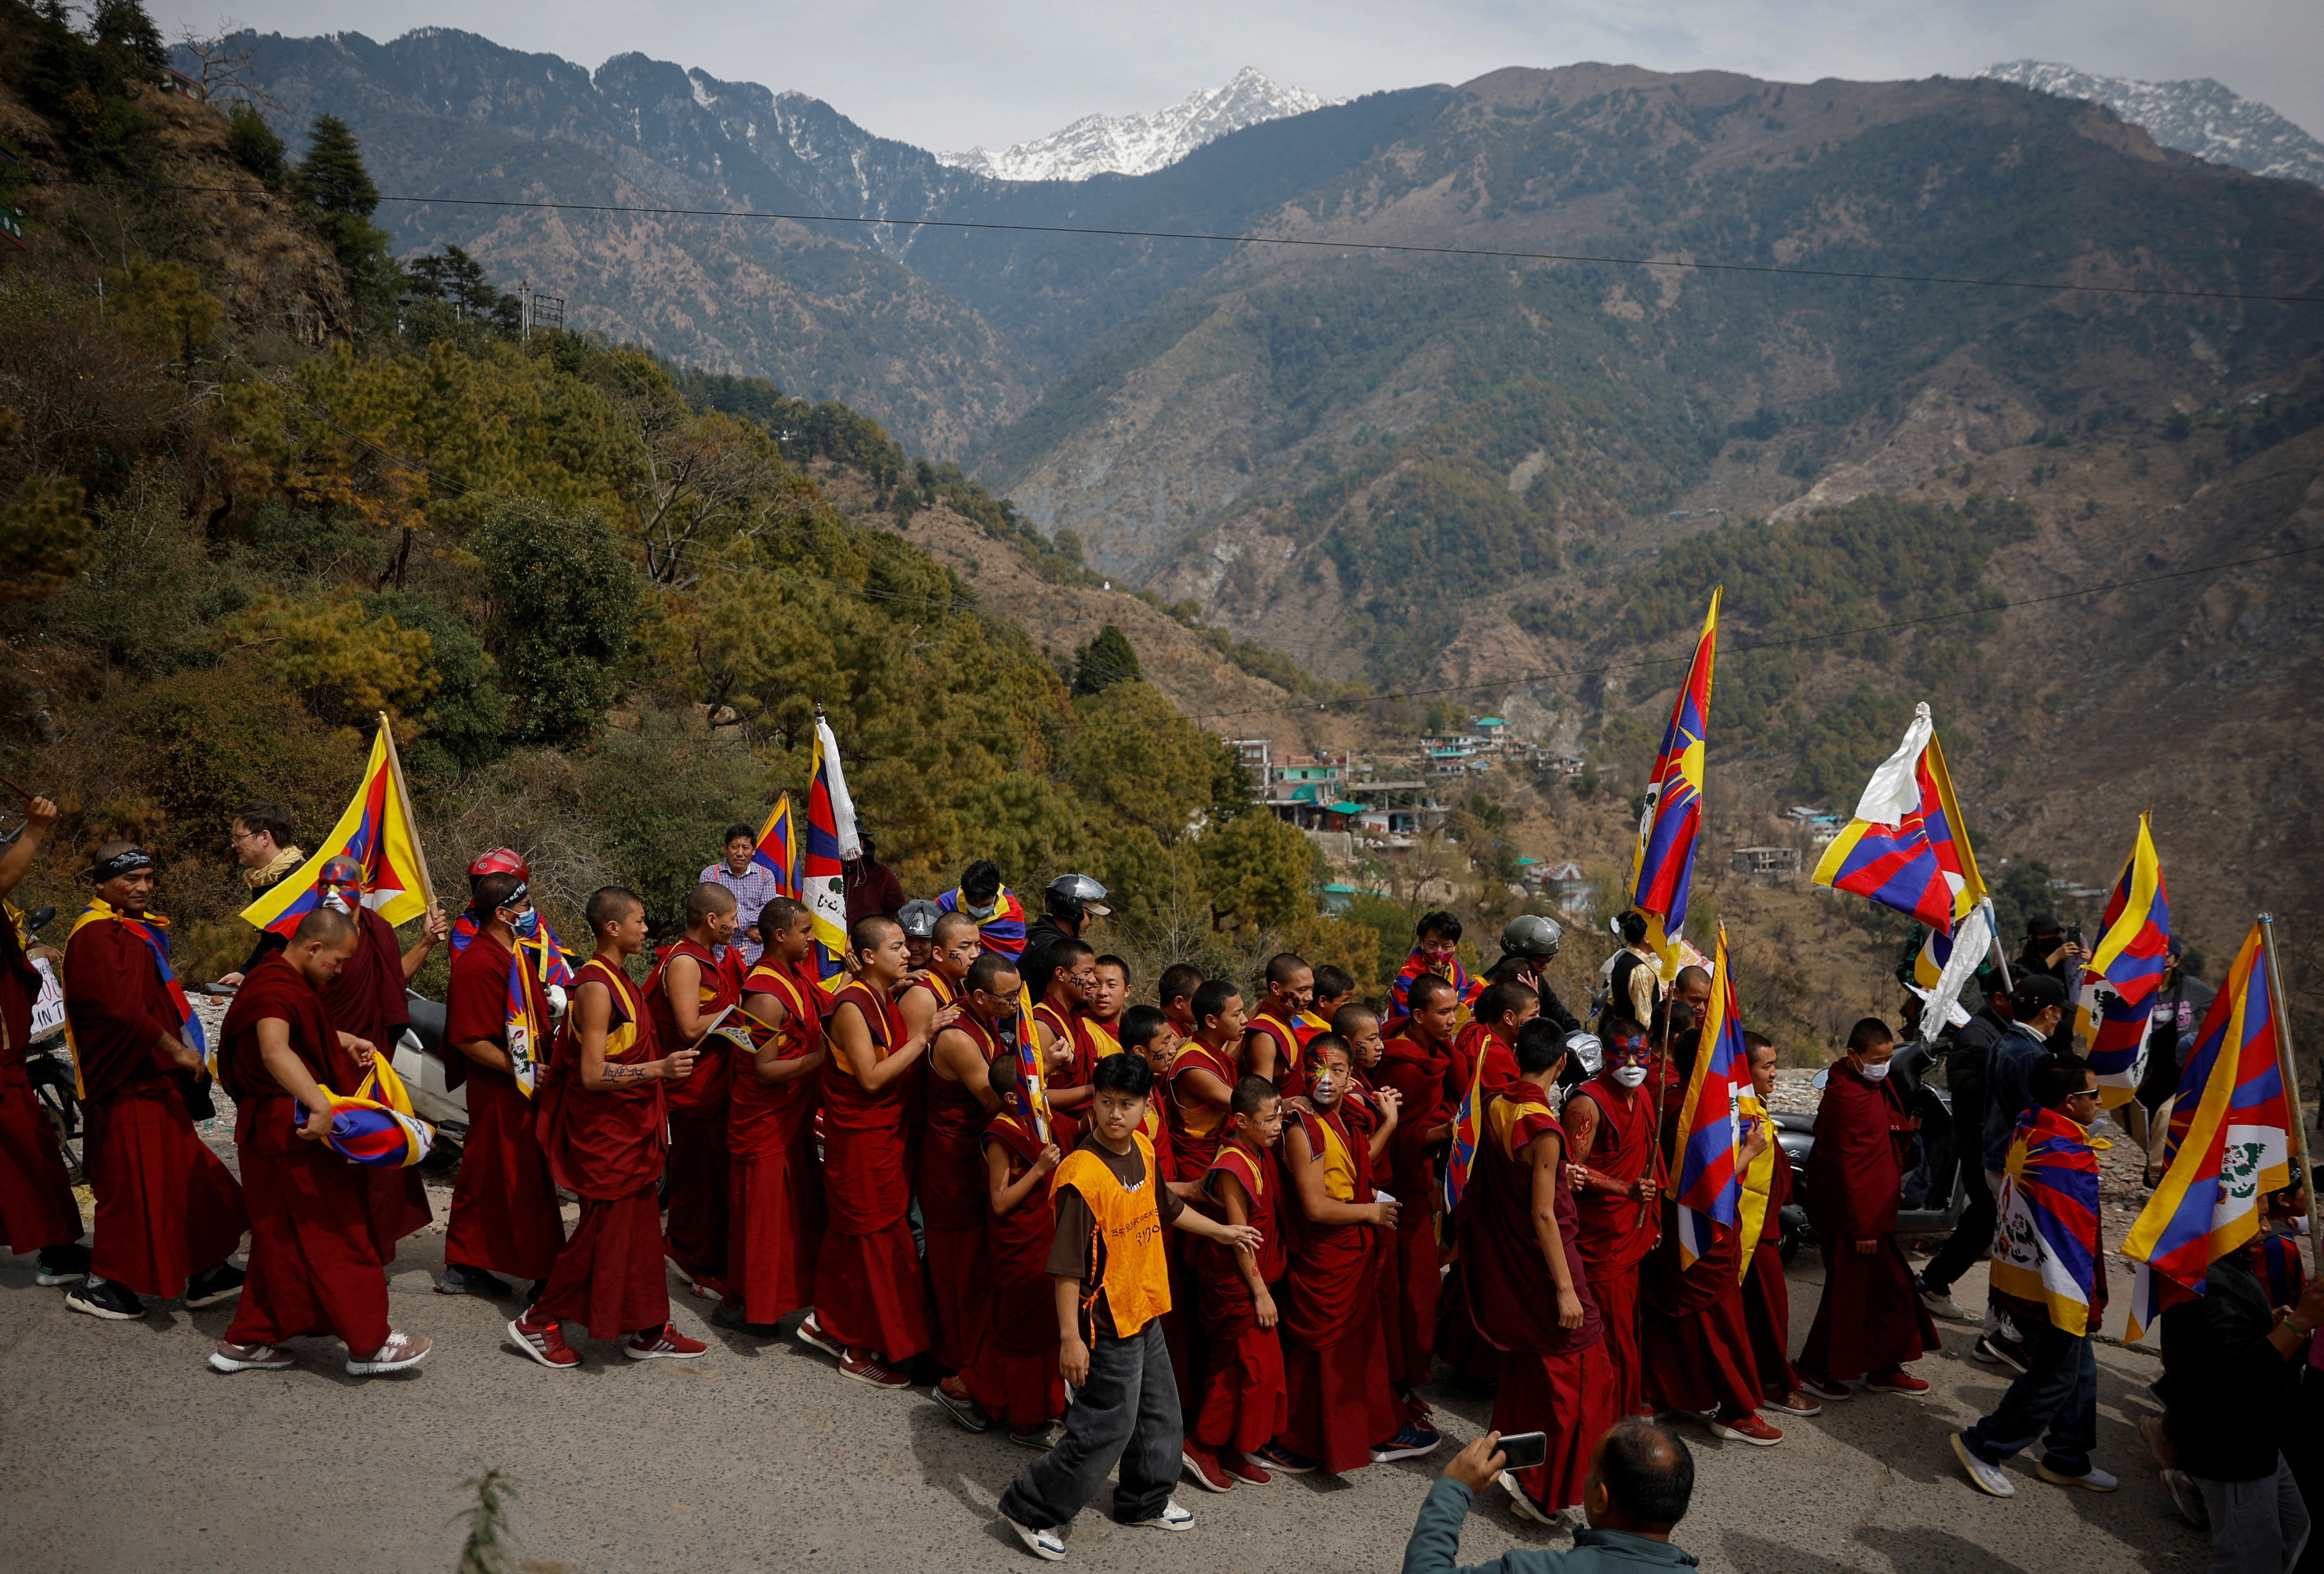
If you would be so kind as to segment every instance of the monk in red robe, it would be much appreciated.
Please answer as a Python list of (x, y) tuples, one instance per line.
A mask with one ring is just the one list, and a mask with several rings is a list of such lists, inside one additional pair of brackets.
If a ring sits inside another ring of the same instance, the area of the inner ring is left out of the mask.
[(581, 1359), (562, 1337), (562, 1321), (581, 1321), (595, 1339), (629, 1335), (622, 1351), (632, 1360), (699, 1357), (707, 1347), (671, 1326), (657, 1192), (666, 1154), (664, 1087), (685, 1079), (695, 1070), (696, 1052), (682, 1047), (662, 1055), (648, 1002), (626, 972), (626, 962), (645, 947), (649, 928), (642, 900), (626, 888), (607, 886), (593, 893), (584, 911), (596, 950), (575, 978), (567, 1020), (536, 1096), (538, 1137), (556, 1183), (581, 1198), (579, 1223), (558, 1256), (543, 1293), (507, 1329), (521, 1351), (552, 1369), (572, 1369)]
[(1808, 1212), (1822, 1252), (1827, 1275), (1818, 1311), (1795, 1368), (1803, 1390), (1826, 1402), (1853, 1397), (1848, 1383), (1861, 1376), (1870, 1391), (1923, 1397), (1931, 1385), (1903, 1367), (1941, 1345), (1894, 1233), (1901, 1193), (1903, 1165), (1916, 1125), (1886, 1073), (1895, 1046), (1888, 1025), (1868, 1017), (1852, 1029), (1846, 1054), (1829, 1070), (1806, 1175)]
[(1456, 1109), (1467, 1093), (1482, 1061), (1481, 1095), (1488, 1099), (1513, 1090), (1519, 1078), (1513, 1047), (1523, 1025), (1540, 1015), (1540, 999), (1536, 992), (1516, 982), (1489, 984), (1478, 998), (1471, 1022), (1458, 1031), (1452, 1045), (1444, 1092), (1446, 1106)]
[[(320, 988), (334, 1028), (375, 1045), (392, 1060), (396, 1042), (410, 1023), (406, 986), (448, 932), (448, 924), (439, 907), (429, 905), (419, 935), (410, 948), (401, 947), (393, 926), (364, 904), (364, 871), (358, 860), (342, 857), (327, 861), (317, 880), (320, 906), (349, 918), (357, 931), (355, 951), (337, 976)], [(419, 1168), (364, 1168), (363, 1178), (368, 1195), (373, 1243), (383, 1265), (394, 1262), (398, 1241), (431, 1225), (434, 1217)]]
[(444, 1038), (456, 1053), (446, 1059), (447, 1085), (465, 1088), (469, 1123), (450, 1209), (445, 1247), (447, 1268), (437, 1288), (447, 1293), (507, 1295), (512, 1287), (495, 1275), (507, 1274), (526, 1281), (529, 1302), (543, 1288), (565, 1240), (559, 1201), (535, 1130), (532, 1094), (519, 1086), (510, 1045), (511, 977), (517, 978), (529, 1008), (526, 1031), (535, 1035), (522, 1048), (537, 1084), (553, 1017), (532, 954), (522, 951), (517, 929), (534, 907), (528, 883), (512, 872), (483, 874), (475, 883), (473, 910), (480, 918), (474, 938), (453, 960), (448, 984)]
[(1232, 982), (1216, 979), (1198, 985), (1190, 1003), (1195, 1026), (1193, 1037), (1180, 1046), (1170, 1069), (1167, 1113), (1176, 1168), (1170, 1180), (1197, 1180), (1207, 1172), (1230, 1124), (1232, 1086), (1242, 1076), (1241, 1048), (1245, 1016), (1242, 993)]
[[(54, 1129), (33, 1092), (25, 1066), (34, 1005), (43, 980), (26, 954), (10, 909), (0, 911), (0, 1245), (12, 1254), (38, 1252), (36, 1283), (44, 1285), (67, 1284), (86, 1276), (90, 1253), (79, 1241), (85, 1231)], [(51, 800), (36, 796), (27, 801), (25, 824), (0, 854), (0, 899), (14, 890), (28, 871), (59, 811)]]
[(1296, 1097), (1305, 1091), (1305, 1072), (1301, 1061), (1302, 1036), (1297, 1028), (1298, 1019), (1313, 1002), (1314, 973), (1309, 964), (1294, 953), (1283, 953), (1271, 957), (1264, 971), (1263, 996), (1244, 1027), (1243, 1063), (1248, 1073), (1268, 1078), (1284, 1097)]
[(813, 1137), (822, 1071), (829, 1055), (813, 987), (801, 982), (798, 966), (812, 951), (813, 924), (808, 908), (791, 897), (775, 897), (761, 907), (758, 922), (761, 955), (742, 983), (742, 1009), (772, 1032), (747, 1059), (735, 1052), (729, 1105), (727, 1294), (712, 1320), (722, 1326), (769, 1336), (779, 1318), (814, 1302), (814, 1269), (822, 1238), (823, 1207)]
[[(1790, 1162), (1779, 1143), (1772, 1143), (1745, 1167), (1741, 1227), (1750, 1251), (1740, 1271), (1745, 1322), (1763, 1405), (1788, 1415), (1812, 1416), (1821, 1413), (1821, 1404), (1800, 1390), (1797, 1376), (1787, 1357), (1791, 1327), (1789, 1294), (1781, 1252), (1783, 1210), (1792, 1195)], [(1775, 1131), (1767, 1103), (1775, 1085), (1778, 1054), (1771, 1041), (1748, 1030), (1744, 1036), (1755, 1093), (1742, 1103), (1741, 1115)]]
[(1193, 1011), (1193, 996), (1205, 980), (1200, 970), (1192, 964), (1180, 962), (1166, 968), (1157, 980), (1156, 1002), (1183, 1040), (1195, 1036), (1197, 1026)]
[(1495, 1097), (1486, 1108), (1472, 1171), (1453, 1218), (1480, 1335), (1503, 1352), (1490, 1427), (1500, 1433), (1546, 1431), (1550, 1447), (1545, 1465), (1500, 1477), (1520, 1515), (1552, 1524), (1562, 1511), (1582, 1502), (1592, 1448), (1618, 1414), (1602, 1325), (1577, 1243), (1581, 1222), (1565, 1166), (1565, 1135), (1546, 1101), (1564, 1063), (1563, 1033), (1550, 1021), (1536, 1021), (1520, 1036), (1516, 1050), (1521, 1078), (1516, 1091)]
[(720, 961), (734, 934), (737, 909), (733, 894), (716, 883), (702, 883), (687, 894), (685, 930), (678, 941), (662, 951), (643, 988), (663, 1049), (691, 1048), (698, 1057), (690, 1076), (664, 1089), (669, 1122), (665, 1246), (667, 1255), (700, 1295), (723, 1296), (728, 1231), (728, 1118), (732, 1069), (728, 1039), (709, 1034), (710, 1024), (740, 999), (740, 979)]
[[(1013, 1051), (1002, 1042), (1018, 1014), (1019, 978), (1012, 958), (983, 949), (974, 921), (954, 912), (944, 916), (959, 926), (949, 940), (953, 955), (967, 962), (957, 980), (955, 1019), (935, 1035), (929, 1054), (927, 1123), (920, 1151), (920, 1197), (927, 1270), (936, 1323), (934, 1348), (936, 1361), (952, 1371), (937, 1385), (936, 1398), (962, 1425), (982, 1431), (989, 1422), (975, 1404), (965, 1375), (979, 1367), (993, 1321), (992, 1259), (985, 1225), (990, 1210), (985, 1131), (1000, 1105), (990, 1086), (991, 1063)], [(948, 941), (940, 919), (936, 954), (945, 955)]]
[[(1710, 1249), (1690, 1265), (1682, 1265), (1675, 1204), (1666, 1192), (1663, 1200), (1662, 1239), (1646, 1261), (1641, 1277), (1643, 1384), (1648, 1405), (1658, 1411), (1711, 1412), (1711, 1431), (1719, 1438), (1756, 1446), (1773, 1446), (1783, 1441), (1784, 1432), (1757, 1415), (1761, 1395), (1743, 1313), (1740, 1270), (1747, 1244), (1738, 1228), (1713, 1229)], [(1742, 1163), (1766, 1152), (1772, 1138), (1761, 1125), (1749, 1137)]]
[(1609, 1023), (1603, 1065), (1596, 1075), (1573, 1089), (1563, 1115), (1572, 1167), (1568, 1177), (1577, 1193), (1578, 1249), (1603, 1327), (1618, 1415), (1648, 1414), (1644, 1393), (1639, 1302), (1641, 1265), (1659, 1238), (1659, 1198), (1663, 1179), (1653, 1102), (1642, 1091), (1655, 1059), (1646, 1028), (1626, 1017)]
[(993, 1316), (981, 1361), (966, 1374), (967, 1385), (981, 1413), (1009, 1426), (1010, 1441), (1039, 1451), (1051, 1446), (1054, 1422), (1065, 1409), (1055, 1318), (1056, 1286), (1047, 1269), (1056, 1229), (1048, 1181), (1064, 1156), (1055, 1142), (1046, 1140), (1025, 1109), (1023, 1086), (1014, 1055), (996, 1057), (988, 1069), (988, 1086), (998, 1102), (983, 1137), (989, 1213), (987, 1237), (994, 1271)]
[(320, 991), (355, 952), (356, 929), (345, 915), (324, 907), (304, 916), (284, 948), (270, 951), (245, 976), (224, 1022), (217, 1065), (220, 1082), (235, 1103), (237, 1144), (253, 1230), (247, 1279), (236, 1312), (208, 1364), (219, 1372), (278, 1369), (296, 1364), (286, 1340), (309, 1334), (333, 1334), (346, 1347), (346, 1370), (361, 1376), (404, 1369), (427, 1358), (431, 1341), (391, 1329), (385, 1275), (370, 1235), (370, 1196), (364, 1169), (327, 1146), (335, 1116), (329, 1094), (355, 1089), (378, 1047), (331, 1026)]
[(1047, 953), (1048, 964), (1054, 968), (1047, 991), (1035, 1006), (1034, 1019), (1044, 1046), (1047, 1097), (1059, 1146), (1070, 1153), (1083, 1128), (1081, 1118), (1092, 1096), (1098, 1046), (1086, 1018), (1087, 999), (1094, 982), (1095, 951), (1085, 943), (1069, 936), (1051, 943)]
[(1254, 1456), (1285, 1430), (1287, 1419), (1279, 1312), (1269, 1286), (1284, 1275), (1287, 1263), (1276, 1220), (1282, 1182), (1275, 1150), (1283, 1125), (1282, 1103), (1271, 1081), (1252, 1073), (1236, 1083), (1231, 1136), (1218, 1151), (1195, 1206), (1216, 1220), (1260, 1231), (1257, 1250), (1200, 1240), (1190, 1250), (1197, 1278), (1197, 1310), (1209, 1354), (1201, 1400), (1184, 1447), (1185, 1462), (1206, 1490), (1227, 1491), (1240, 1481), (1261, 1486), (1272, 1481), (1271, 1474)]
[(1377, 1131), (1359, 1131), (1339, 1108), (1352, 1081), (1347, 1045), (1333, 1034), (1310, 1042), (1307, 1104), (1283, 1135), (1282, 1169), (1299, 1217), (1286, 1227), (1296, 1233), (1289, 1244), (1281, 1323), (1285, 1339), (1286, 1425), (1258, 1459), (1269, 1470), (1342, 1474), (1368, 1464), (1425, 1455), (1437, 1444), (1437, 1433), (1404, 1418), (1390, 1387), (1378, 1301), (1377, 1273), (1397, 1223), (1399, 1201), (1380, 1199), (1372, 1178), (1376, 1160), (1391, 1140), (1400, 1100), (1391, 1089), (1380, 1094), (1388, 1118)]
[(826, 1026), (833, 1053), (825, 1069), (824, 1115), (825, 1173), (828, 1225), (817, 1256), (816, 1310), (797, 1329), (801, 1341), (838, 1356), (844, 1376), (890, 1390), (908, 1386), (909, 1360), (931, 1344), (927, 1286), (909, 1227), (910, 1178), (904, 1162), (903, 1098), (907, 1078), (927, 1052), (930, 1034), (949, 1026), (962, 1015), (956, 1005), (936, 1011), (921, 1036), (908, 1032), (892, 997), (907, 972), (908, 954), (901, 927), (877, 914), (857, 920), (848, 941), (857, 976), (837, 994)]
[[(1411, 1406), (1421, 1385), (1427, 1382), (1440, 1332), (1445, 1282), (1435, 1225), (1441, 1191), (1436, 1160), (1450, 1137), (1453, 1107), (1445, 1100), (1452, 1048), (1460, 1028), (1458, 991), (1443, 980), (1427, 974), (1415, 982), (1409, 997), (1411, 1013), (1397, 1034), (1385, 1038), (1372, 1081), (1380, 1089), (1393, 1088), (1400, 1096), (1400, 1119), (1388, 1148), (1388, 1188), (1403, 1205), (1382, 1277), (1384, 1331), (1388, 1339), (1392, 1385)], [(1373, 1012), (1352, 1006), (1333, 1017), (1333, 1028), (1354, 1044), (1382, 1031)], [(1472, 1337), (1473, 1330), (1462, 1313), (1453, 1332)], [(1447, 1356), (1460, 1367), (1459, 1352)]]
[(124, 841), (101, 845), (92, 870), (96, 896), (77, 921), (65, 948), (64, 980), (68, 1028), (84, 1117), (83, 1159), (97, 1201), (96, 1238), (87, 1281), (66, 1293), (68, 1307), (102, 1318), (128, 1321), (144, 1315), (142, 1295), (167, 1298), (184, 1293), (189, 1308), (211, 1305), (239, 1293), (244, 1274), (226, 1261), (247, 1225), (238, 1183), (196, 1134), (173, 1072), (199, 1072), (203, 1058), (190, 1038), (192, 1017), (167, 959), (167, 920), (148, 911), (155, 883), (152, 861), (143, 849)]
[(1117, 954), (1099, 954), (1093, 965), (1093, 984), (1085, 1018), (1102, 1058), (1120, 1050), (1122, 1017), (1130, 1006), (1131, 977), (1129, 963)]

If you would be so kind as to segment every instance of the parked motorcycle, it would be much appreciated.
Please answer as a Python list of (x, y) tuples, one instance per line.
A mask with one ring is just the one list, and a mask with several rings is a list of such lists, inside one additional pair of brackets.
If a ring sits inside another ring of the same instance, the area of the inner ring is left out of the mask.
[[(1932, 1234), (1950, 1230), (1966, 1209), (1967, 1196), (1954, 1143), (1950, 1091), (1933, 1077), (1953, 1048), (1950, 1040), (1932, 1045), (1918, 1040), (1897, 1046), (1889, 1075), (1897, 1087), (1907, 1113), (1920, 1120), (1906, 1161), (1896, 1227), (1898, 1234)], [(1782, 1259), (1789, 1264), (1803, 1244), (1812, 1244), (1815, 1238), (1806, 1214), (1808, 1162), (1812, 1150), (1815, 1118), (1812, 1113), (1778, 1112), (1774, 1115), (1777, 1140), (1792, 1169), (1794, 1200), (1780, 1211)], [(1821, 1092), (1829, 1073), (1819, 1072), (1813, 1084)]]
[[(63, 991), (58, 966), (42, 957), (32, 963), (42, 980), (34, 1003), (24, 1062), (26, 1073), (35, 1098), (51, 1124), (63, 1153), (69, 1180), (76, 1185), (86, 1181), (81, 1147), (82, 1127), (74, 1068), (65, 1039)], [(29, 951), (41, 930), (56, 918), (57, 907), (46, 904), (27, 915), (19, 931)]]

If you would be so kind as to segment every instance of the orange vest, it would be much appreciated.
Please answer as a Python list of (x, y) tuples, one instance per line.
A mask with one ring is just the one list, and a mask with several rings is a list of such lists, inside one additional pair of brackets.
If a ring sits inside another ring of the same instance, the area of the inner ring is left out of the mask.
[(1117, 1337), (1127, 1339), (1171, 1309), (1167, 1266), (1156, 1196), (1161, 1183), (1153, 1144), (1139, 1131), (1131, 1136), (1144, 1164), (1146, 1180), (1134, 1189), (1124, 1186), (1097, 1153), (1078, 1149), (1062, 1163), (1053, 1175), (1050, 1195), (1067, 1184), (1078, 1189), (1093, 1214), (1093, 1247), (1102, 1246), (1100, 1283), (1084, 1286), (1083, 1309), (1086, 1317), (1100, 1292), (1104, 1295)]

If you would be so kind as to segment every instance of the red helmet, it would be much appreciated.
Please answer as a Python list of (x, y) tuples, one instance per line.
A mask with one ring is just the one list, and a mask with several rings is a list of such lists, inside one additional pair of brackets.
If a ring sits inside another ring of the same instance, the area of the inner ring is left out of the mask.
[(524, 880), (530, 880), (530, 869), (524, 859), (513, 850), (506, 847), (496, 847), (481, 855), (468, 866), (467, 873), (472, 884), (485, 875), (494, 873), (511, 873)]

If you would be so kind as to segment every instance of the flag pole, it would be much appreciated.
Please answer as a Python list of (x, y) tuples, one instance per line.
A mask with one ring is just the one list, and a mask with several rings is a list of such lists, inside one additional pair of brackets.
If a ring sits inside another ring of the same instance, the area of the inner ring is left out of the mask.
[(2280, 1073), (2289, 1098), (2292, 1118), (2292, 1146), (2297, 1168), (2295, 1179), (2301, 1191), (2310, 1192), (2309, 1200), (2310, 1264), (2324, 1263), (2324, 1211), (2319, 1211), (2312, 1190), (2306, 1115), (2301, 1100), (2289, 1031), (2288, 1001), (2283, 992), (2276, 943), (2273, 914), (2263, 913), (2258, 916), (2267, 971)]
[(420, 842), (416, 820), (410, 814), (413, 800), (406, 781), (387, 713), (382, 712), (379, 716), (387, 759), (405, 815), (407, 826), (411, 835), (423, 900), (429, 910), (438, 906), (426, 855)]

